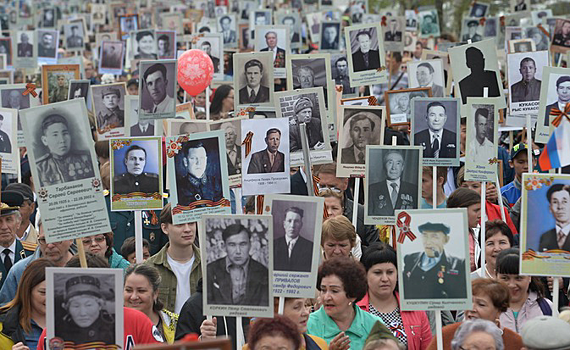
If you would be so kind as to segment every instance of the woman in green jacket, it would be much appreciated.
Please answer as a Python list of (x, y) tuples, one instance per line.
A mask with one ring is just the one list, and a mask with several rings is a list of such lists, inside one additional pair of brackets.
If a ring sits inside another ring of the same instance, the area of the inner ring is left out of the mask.
[(49, 259), (41, 258), (31, 262), (26, 268), (23, 273), (15, 295), (14, 299), (5, 305), (0, 310), (0, 349), (25, 350), (36, 350), (38, 340), (45, 326), (46, 318), (46, 308), (45, 304), (46, 296), (45, 267), (56, 267)]
[(121, 268), (125, 270), (129, 265), (129, 262), (116, 252), (113, 246), (113, 241), (114, 235), (112, 231), (107, 233), (84, 237), (82, 239), (83, 245), (86, 251), (96, 255), (98, 255), (108, 260), (108, 262), (111, 268)]
[(360, 309), (355, 303), (364, 297), (367, 291), (366, 273), (362, 265), (352, 259), (344, 257), (325, 260), (318, 270), (317, 287), (320, 292), (319, 296), (322, 307), (309, 316), (307, 333), (323, 338), (329, 345), (329, 347), (337, 350), (362, 349), (372, 328), (377, 321), (381, 323), (384, 330), (389, 331), (385, 326), (381, 318)]

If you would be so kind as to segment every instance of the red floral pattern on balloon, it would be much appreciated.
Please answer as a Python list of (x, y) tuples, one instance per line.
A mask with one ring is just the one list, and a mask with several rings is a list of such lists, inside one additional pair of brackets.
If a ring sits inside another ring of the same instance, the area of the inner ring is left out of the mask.
[(177, 77), (179, 85), (191, 96), (196, 96), (208, 87), (213, 78), (214, 71), (214, 67), (211, 59), (204, 51), (196, 49), (192, 49), (183, 53), (178, 59), (178, 75)]

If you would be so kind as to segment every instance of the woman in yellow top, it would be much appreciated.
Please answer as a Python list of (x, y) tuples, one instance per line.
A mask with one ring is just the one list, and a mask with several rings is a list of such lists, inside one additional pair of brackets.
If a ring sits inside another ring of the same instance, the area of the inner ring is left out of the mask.
[(179, 315), (167, 310), (163, 308), (163, 304), (158, 298), (161, 279), (158, 270), (153, 266), (142, 264), (133, 264), (128, 267), (125, 273), (124, 292), (124, 306), (139, 310), (147, 315), (159, 331), (168, 344), (173, 343), (178, 319)]

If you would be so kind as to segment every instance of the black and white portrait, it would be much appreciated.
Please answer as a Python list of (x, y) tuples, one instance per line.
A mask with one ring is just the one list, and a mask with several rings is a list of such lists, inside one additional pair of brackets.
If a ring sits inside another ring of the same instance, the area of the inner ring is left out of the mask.
[(409, 88), (420, 88), (427, 87), (431, 88), (431, 96), (436, 97), (443, 97), (445, 94), (445, 84), (443, 64), (442, 59), (433, 59), (429, 60), (425, 60), (408, 63), (408, 68)]
[(301, 19), (298, 13), (290, 13), (284, 12), (286, 13), (277, 13), (277, 18), (276, 23), (289, 27), (289, 41), (291, 45), (291, 48), (298, 48), (301, 43)]
[(57, 47), (58, 47), (59, 34), (57, 30), (39, 29), (38, 28), (37, 33), (38, 49), (38, 59), (43, 57), (46, 58), (56, 58)]
[(257, 5), (256, 1), (247, 0), (245, 1), (239, 1), (239, 5), (240, 21), (245, 22), (249, 21), (251, 12), (256, 9)]
[(249, 27), (252, 40), (256, 38), (256, 34), (255, 30), (257, 26), (268, 25), (272, 24), (272, 10), (253, 10), (249, 18)]
[(124, 45), (123, 41), (103, 41), (101, 44), (101, 56), (99, 70), (102, 73), (120, 73), (122, 72), (124, 56)]
[(10, 108), (19, 110), (29, 108), (30, 106), (30, 94), (23, 95), (23, 92), (27, 90), (24, 86), (20, 88), (1, 88), (1, 95), (2, 107), (6, 108)]
[(273, 92), (273, 54), (269, 52), (255, 53), (234, 54), (233, 58), (234, 62), (234, 90), (239, 94), (235, 100), (235, 110), (239, 110), (237, 106), (242, 105), (248, 106), (255, 105), (271, 105), (273, 101), (271, 93)]
[(55, 8), (44, 8), (43, 10), (41, 23), (41, 27), (44, 28), (54, 28), (56, 23), (56, 12)]
[(285, 77), (286, 71), (285, 73), (286, 55), (290, 52), (289, 45), (289, 37), (287, 28), (284, 26), (270, 26), (258, 25), (255, 30), (256, 34), (255, 41), (255, 50), (262, 52), (270, 52), (273, 57), (273, 65), (276, 69), (274, 75), (277, 76), (278, 69), (281, 69), (281, 76)]
[(495, 105), (491, 104), (485, 104), (477, 103), (471, 105), (471, 110), (468, 116), (467, 121), (466, 150), (466, 163), (488, 164), (489, 160), (497, 157), (497, 142), (496, 137), (497, 133), (496, 126), (496, 120), (498, 113)]
[(416, 98), (413, 102), (413, 112), (414, 116), (412, 126), (413, 144), (422, 147), (423, 157), (423, 165), (434, 166), (449, 166), (455, 164), (459, 164), (459, 148), (460, 150), (459, 138), (460, 130), (458, 126), (460, 121), (459, 116), (460, 105), (458, 99), (452, 98), (433, 98)]
[(510, 0), (511, 7), (511, 11), (515, 12), (524, 11), (530, 10), (530, 0)]
[(412, 100), (417, 97), (431, 97), (431, 90), (428, 88), (416, 88), (414, 89), (409, 89), (386, 91), (384, 92), (387, 110), (388, 121), (388, 125), (401, 125), (411, 122), (412, 114)]
[(129, 136), (135, 137), (142, 136), (155, 136), (155, 121), (152, 119), (145, 119), (141, 120), (138, 115), (139, 107), (139, 96), (125, 95), (125, 125), (127, 126), (130, 133)]
[(223, 57), (224, 47), (222, 38), (220, 33), (209, 33), (205, 34), (197, 39), (195, 44), (193, 44), (193, 48), (199, 49), (205, 52), (210, 58), (214, 66), (214, 77), (218, 76), (223, 76)]
[(405, 10), (406, 27), (406, 31), (417, 31), (418, 25), (418, 14), (413, 10)]
[(512, 53), (526, 53), (536, 51), (535, 48), (534, 41), (531, 39), (519, 39), (517, 40), (509, 40), (509, 52)]
[(70, 80), (69, 85), (69, 91), (68, 100), (80, 98), (84, 98), (86, 102), (89, 101), (90, 97), (89, 93), (90, 89), (90, 80)]
[(155, 30), (149, 29), (146, 30), (140, 30), (133, 36), (134, 40), (131, 39), (132, 45), (132, 52), (134, 55), (134, 59), (158, 59), (157, 53), (156, 34)]
[(118, 83), (116, 84), (92, 86), (92, 92), (94, 112), (96, 116), (97, 127), (99, 134), (107, 134), (111, 129), (120, 128), (124, 128), (124, 97), (126, 93), (125, 83)]
[[(220, 315), (229, 315), (231, 307), (248, 306), (248, 315), (267, 315), (268, 311), (273, 312), (272, 269), (273, 258), (272, 245), (272, 217), (268, 215), (234, 215), (230, 216), (204, 216), (203, 221), (205, 233), (200, 239), (204, 252), (202, 256), (202, 264), (205, 268), (204, 285), (204, 312), (208, 312), (210, 307), (216, 306), (216, 313)], [(245, 279), (237, 280), (233, 277), (233, 268), (247, 272)]]
[(421, 148), (417, 146), (372, 146), (367, 148), (367, 171), (366, 176), (369, 180), (368, 187), (365, 192), (366, 213), (371, 224), (376, 220), (369, 217), (383, 217), (389, 220), (394, 218), (394, 210), (403, 209), (417, 209), (420, 197), (421, 183)]
[(176, 60), (162, 60), (158, 61), (144, 61), (140, 63), (139, 69), (141, 78), (139, 81), (139, 119), (161, 118), (161, 119), (174, 117), (176, 112), (176, 103), (175, 99), (176, 83)]
[(138, 23), (138, 15), (128, 15), (124, 16), (120, 16), (119, 19), (119, 28), (121, 32), (121, 40), (125, 40), (130, 37), (130, 33), (132, 32), (136, 32), (139, 28)]
[(531, 12), (532, 22), (533, 26), (537, 26), (541, 24), (546, 26), (547, 24), (546, 20), (553, 17), (552, 9), (543, 9), (539, 10), (536, 10)]
[(70, 24), (66, 24), (63, 26), (64, 32), (64, 36), (66, 45), (66, 49), (69, 50), (80, 51), (84, 49), (84, 35), (82, 23), (74, 23)]
[[(385, 111), (383, 107), (377, 106), (342, 106), (341, 109), (343, 117), (343, 125), (340, 131), (338, 163), (349, 165), (354, 169), (354, 165), (362, 165), (362, 167), (357, 167), (357, 172), (351, 172), (347, 175), (364, 175), (364, 165), (366, 161), (366, 145), (380, 145), (382, 120)], [(340, 173), (337, 169), (338, 176), (344, 176), (345, 171), (339, 165)]]
[(113, 148), (112, 165), (113, 185), (111, 189), (112, 195), (117, 194), (124, 195), (134, 193), (143, 193), (147, 195), (159, 194), (161, 191), (161, 180), (160, 176), (162, 164), (160, 155), (161, 152), (160, 147), (161, 143), (155, 138), (148, 139), (129, 139), (131, 143), (127, 146)]
[(556, 19), (556, 22), (554, 30), (554, 36), (552, 40), (552, 46), (558, 46), (564, 48), (570, 48), (570, 21), (562, 19)]
[(106, 20), (107, 8), (105, 4), (100, 4), (92, 3), (91, 6), (91, 24), (94, 25), (98, 24), (103, 25), (104, 25)]
[(377, 28), (373, 27), (368, 28), (349, 31), (350, 39), (350, 52), (352, 59), (352, 67), (354, 72), (359, 72), (371, 70), (375, 70), (381, 67), (381, 60), (378, 43), (378, 33)]
[(190, 135), (194, 134), (208, 131), (209, 122), (205, 120), (168, 120), (169, 128), (168, 127), (169, 136), (184, 135)]
[(544, 32), (540, 29), (536, 27), (526, 27), (525, 30), (525, 37), (532, 40), (534, 42), (536, 51), (541, 51), (548, 50), (550, 45), (549, 36)]
[(13, 53), (12, 46), (12, 39), (9, 37), (3, 37), (1, 38), (0, 39), (0, 54), (5, 54), (7, 57), (7, 64), (8, 66), (12, 66), (12, 51)]
[(542, 82), (543, 68), (548, 65), (548, 51), (537, 51), (524, 53), (510, 54), (507, 56), (508, 64), (508, 75), (510, 103), (511, 114), (516, 115), (528, 114), (532, 111), (533, 114), (538, 113), (541, 89), (542, 89)]
[[(12, 149), (17, 149), (16, 144), (13, 148), (12, 142), (16, 142), (15, 136), (15, 130), (13, 129), (16, 125), (15, 121), (16, 121), (17, 114), (13, 115), (7, 111), (0, 111), (0, 153), (12, 153)], [(2, 157), (3, 162), (5, 157)]]
[(158, 59), (175, 59), (176, 45), (176, 31), (156, 31), (157, 39), (157, 51)]
[(46, 301), (47, 307), (46, 320), (47, 328), (46, 339), (60, 338), (71, 346), (80, 346), (84, 344), (101, 347), (110, 346), (123, 346), (123, 341), (122, 271), (114, 269), (90, 268), (88, 273), (85, 269), (77, 268), (46, 268)]
[(405, 24), (405, 17), (394, 16), (386, 19), (386, 26), (381, 27), (383, 31), (384, 45), (387, 51), (401, 51), (403, 44), (404, 40)]
[(497, 37), (499, 32), (498, 25), (500, 23), (497, 18), (498, 17), (487, 17), (485, 21), (483, 32), (483, 36), (484, 38), (488, 38)]
[(349, 72), (348, 62), (346, 54), (332, 54), (331, 57), (332, 71), (332, 77), (335, 81), (335, 85), (341, 85), (343, 88), (343, 96), (357, 93), (356, 92), (356, 88), (352, 88), (350, 85)]
[(542, 95), (540, 99), (539, 116), (537, 123), (537, 140), (544, 143), (548, 142), (550, 131), (551, 114), (555, 111), (564, 111), (568, 102), (570, 102), (570, 76), (564, 68), (554, 67), (550, 67), (543, 67), (542, 85), (546, 85), (546, 95)]
[(16, 34), (16, 41), (17, 45), (16, 56), (18, 58), (32, 58), (34, 55), (34, 31), (17, 31)]
[(340, 22), (334, 21), (322, 21), (320, 28), (321, 33), (320, 44), (320, 51), (338, 51), (340, 43), (341, 26)]
[(478, 18), (480, 18), (485, 17), (490, 6), (490, 4), (486, 3), (478, 2), (476, 2), (472, 4), (469, 14), (469, 17)]
[(237, 25), (236, 16), (233, 14), (226, 14), (217, 19), (218, 32), (222, 34), (224, 46), (231, 47), (235, 47), (237, 44)]
[(464, 18), (463, 21), (461, 41), (463, 42), (467, 42), (471, 39), (471, 42), (477, 42), (482, 40), (483, 38), (482, 34), (484, 30), (484, 28), (481, 22), (478, 18)]
[(222, 130), (224, 134), (226, 149), (228, 176), (233, 176), (238, 180), (233, 182), (241, 183), (242, 160), (241, 157), (241, 141), (239, 138), (241, 135), (241, 119), (235, 119), (218, 122), (214, 122), (210, 124), (210, 130)]
[(309, 150), (314, 150), (325, 149), (325, 144), (323, 134), (323, 128), (321, 119), (326, 119), (326, 114), (324, 113), (324, 106), (321, 106), (317, 93), (301, 93), (296, 95), (293, 99), (279, 98), (279, 107), (283, 117), (287, 116), (290, 120), (290, 152), (298, 152), (302, 150), (302, 145), (299, 125), (303, 122), (306, 126)]
[(432, 36), (437, 38), (440, 34), (439, 20), (437, 12), (435, 9), (429, 9), (427, 10), (423, 10), (418, 12), (418, 16), (420, 32), (420, 38), (426, 38)]
[(291, 63), (287, 68), (290, 72), (290, 79), (287, 81), (289, 88), (298, 89), (304, 89), (317, 87), (321, 87), (323, 88), (326, 104), (328, 93), (328, 82), (332, 77), (330, 70), (329, 56), (326, 54), (317, 54), (315, 55), (296, 55), (291, 58)]

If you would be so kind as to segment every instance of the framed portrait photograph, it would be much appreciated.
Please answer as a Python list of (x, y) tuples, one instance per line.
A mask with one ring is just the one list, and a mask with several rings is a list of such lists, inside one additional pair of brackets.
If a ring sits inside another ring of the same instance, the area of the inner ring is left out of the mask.
[(37, 53), (38, 64), (57, 64), (57, 53), (59, 41), (59, 33), (57, 30), (47, 29), (37, 29), (36, 32), (36, 39), (35, 39), (38, 44), (38, 48)]
[(167, 119), (167, 136), (188, 135), (209, 131), (209, 125), (210, 121), (204, 120), (183, 120)]
[(506, 108), (506, 100), (504, 96), (498, 65), (496, 45), (494, 39), (487, 39), (475, 43), (457, 46), (449, 49), (450, 60), (453, 73), (453, 78), (456, 82), (455, 86), (456, 96), (462, 100), (462, 115), (467, 115), (468, 111), (467, 106), (467, 97), (483, 97), (485, 87), (488, 91), (488, 97), (492, 98), (496, 97), (500, 97), (500, 104), (496, 107), (501, 108)]
[(305, 123), (306, 127), (308, 145), (312, 164), (319, 164), (331, 162), (332, 157), (328, 131), (326, 113), (323, 93), (321, 88), (311, 88), (300, 90), (288, 91), (276, 93), (276, 101), (275, 105), (278, 118), (288, 118), (289, 122), (289, 146), (291, 158), (291, 166), (303, 165), (303, 148), (301, 137), (300, 125)]
[(277, 11), (275, 14), (275, 24), (282, 25), (288, 27), (289, 31), (289, 43), (291, 49), (297, 49), (301, 47), (302, 28), (301, 23), (302, 23), (301, 18), (297, 12), (291, 12)]
[(452, 83), (453, 80), (449, 54), (446, 52), (423, 49), (421, 59), (424, 60), (441, 59), (443, 66), (443, 73), (445, 84), (445, 91), (444, 95), (451, 95)]
[(386, 116), (384, 106), (360, 106), (340, 105), (340, 111), (342, 118), (342, 125), (339, 125), (339, 144), (337, 156), (337, 174), (339, 177), (362, 176), (365, 174), (366, 162), (366, 145), (380, 145), (383, 139), (385, 120)]
[(274, 88), (273, 61), (273, 54), (270, 52), (256, 52), (254, 53), (237, 53), (233, 55), (234, 86), (234, 90), (237, 94), (237, 98), (234, 98), (235, 109), (236, 113), (242, 108), (264, 106), (274, 106), (274, 100), (273, 96)]
[(469, 17), (477, 18), (481, 18), (486, 17), (490, 7), (490, 3), (476, 2), (471, 5), (471, 7), (469, 11)]
[[(483, 38), (487, 39), (488, 38), (492, 38), (499, 37), (499, 34), (501, 30), (500, 25), (500, 19), (496, 17), (487, 17), (484, 24), (483, 31)], [(500, 40), (497, 40), (497, 43), (500, 44)]]
[(362, 0), (357, 0), (350, 4), (349, 11), (352, 21), (352, 23), (362, 23), (363, 18), (364, 14), (369, 13), (368, 8), (368, 1)]
[(365, 224), (396, 225), (395, 210), (400, 210), (418, 209), (421, 194), (422, 150), (420, 146), (367, 146), (366, 151), (367, 162), (365, 176), (369, 180), (364, 192), (365, 196)]
[(12, 42), (12, 38), (8, 36), (9, 37), (0, 37), (0, 54), (5, 54), (7, 57), (7, 63), (8, 67), (14, 66), (13, 65), (12, 61), (13, 53)]
[(543, 68), (539, 107), (536, 128), (535, 141), (546, 144), (550, 138), (551, 132), (551, 119), (555, 118), (551, 115), (553, 111), (560, 110), (561, 106), (565, 106), (567, 101), (566, 94), (566, 90), (570, 88), (570, 76), (567, 69), (559, 67), (544, 66)]
[(307, 28), (311, 41), (318, 44), (320, 40), (320, 24), (322, 20), (322, 12), (314, 12), (312, 13), (307, 13), (305, 16), (305, 20)]
[(554, 30), (554, 35), (551, 42), (552, 50), (556, 52), (567, 52), (570, 47), (570, 20), (563, 19), (557, 18), (555, 23)]
[(129, 56), (136, 60), (149, 59), (158, 59), (157, 50), (156, 31), (153, 29), (145, 29), (137, 31), (131, 38), (132, 47), (131, 51), (133, 55)]
[[(465, 229), (467, 222), (467, 211), (464, 207), (459, 209), (433, 210), (397, 210), (396, 214), (402, 226), (397, 230), (396, 235), (400, 238), (397, 247), (398, 267), (398, 284), (402, 310), (447, 310), (468, 309), (472, 304), (472, 293), (471, 289), (469, 244)], [(409, 229), (408, 234), (404, 229)]]
[(417, 34), (417, 32), (404, 31), (404, 46), (403, 50), (406, 51), (411, 52), (415, 51), (416, 46), (418, 41)]
[(103, 41), (100, 45), (100, 62), (98, 70), (102, 74), (111, 74), (118, 75), (122, 74), (125, 51), (124, 41)]
[(237, 47), (238, 38), (237, 31), (237, 19), (235, 14), (225, 14), (217, 19), (217, 28), (218, 33), (222, 33), (224, 47), (234, 48)]
[(461, 42), (477, 42), (483, 40), (484, 25), (482, 21), (478, 18), (466, 17), (468, 18), (463, 18), (462, 24), (461, 37)]
[[(200, 226), (200, 247), (202, 247), (201, 262), (203, 267), (203, 312), (207, 315), (230, 316), (241, 315), (251, 317), (272, 317), (274, 311), (272, 282), (273, 278), (273, 217), (269, 215), (237, 215), (203, 215)], [(242, 267), (247, 270), (246, 279), (237, 286), (233, 285), (235, 280), (228, 271), (227, 265)]]
[(159, 210), (163, 208), (162, 186), (163, 182), (162, 175), (162, 146), (161, 137), (149, 137), (125, 138), (113, 138), (109, 140), (110, 148), (111, 188), (110, 186), (111, 211), (154, 210)]
[(526, 27), (525, 30), (525, 37), (531, 39), (534, 43), (535, 47), (535, 51), (545, 51), (549, 50), (550, 44), (549, 36), (544, 31), (537, 27)]
[(46, 104), (64, 101), (68, 99), (69, 81), (73, 79), (80, 79), (80, 69), (79, 65), (73, 64), (59, 64), (55, 65), (42, 65), (42, 91), (43, 89), (42, 98), (42, 104), (46, 105)]
[(212, 122), (207, 124), (210, 131), (220, 130), (224, 131), (226, 148), (227, 165), (230, 187), (236, 187), (241, 185), (242, 160), (241, 143), (241, 120), (243, 117), (235, 118)]
[(534, 41), (531, 39), (519, 39), (515, 40), (510, 40), (508, 41), (509, 47), (509, 53), (524, 53), (536, 51), (536, 47)]
[(460, 148), (460, 103), (458, 99), (454, 98), (446, 98), (436, 97), (424, 98), (420, 97), (415, 99), (411, 102), (412, 106), (411, 143), (417, 146), (421, 146), (423, 151), (423, 166), (459, 166)]
[[(255, 40), (257, 26), (268, 26), (272, 25), (272, 10), (268, 9), (252, 9), (249, 19), (250, 38)], [(258, 6), (255, 4), (254, 8)]]
[(418, 14), (413, 10), (405, 10), (406, 27), (406, 31), (415, 32), (417, 31), (418, 27)]
[[(29, 94), (23, 95), (24, 91), (26, 91), (26, 84), (11, 84), (9, 81), (8, 84), (0, 85), (0, 103), (1, 107), (9, 109), (15, 109), (19, 111), (27, 108), (39, 106), (41, 102), (39, 98), (34, 98)], [(20, 117), (18, 111), (17, 128), (17, 147), (26, 147)], [(39, 92), (37, 88), (35, 92)]]
[(139, 104), (139, 96), (127, 95), (124, 96), (125, 116), (125, 136), (137, 137), (144, 136), (157, 136), (159, 135), (155, 127), (155, 121), (152, 119), (146, 119), (142, 120), (138, 118)]
[(14, 46), (15, 46), (13, 51), (15, 55), (13, 59), (13, 64), (15, 68), (36, 68), (37, 52), (37, 44), (34, 31), (16, 31), (15, 35), (17, 39), (13, 41)]
[(175, 31), (179, 36), (184, 34), (182, 22), (183, 14), (176, 12), (172, 13), (164, 12), (159, 14), (160, 19), (162, 24), (160, 28), (164, 30)]
[(442, 59), (431, 59), (427, 60), (424, 60), (412, 62), (408, 62), (407, 66), (409, 81), (409, 88), (422, 88), (426, 87), (431, 88), (431, 96), (436, 97), (444, 97), (445, 93), (445, 87), (444, 68)]
[(258, 6), (257, 2), (252, 0), (247, 0), (243, 1), (239, 1), (238, 7), (239, 15), (239, 16), (238, 20), (243, 23), (248, 22), (251, 16), (250, 16), (253, 10), (254, 11)]
[(107, 8), (106, 4), (100, 4), (92, 3), (91, 6), (91, 23), (92, 27), (95, 25), (105, 25), (107, 12)]
[(0, 108), (0, 149), (1, 167), (2, 173), (18, 175), (20, 168), (20, 160), (19, 149), (17, 145), (17, 135), (18, 113), (18, 109)]
[(285, 26), (278, 26), (257, 26), (256, 30), (255, 51), (264, 52), (269, 52), (273, 55), (274, 78), (286, 78), (286, 70), (285, 68), (287, 57), (290, 53), (289, 40), (288, 42), (289, 35), (288, 30), (290, 29)]
[(299, 89), (305, 89), (319, 87), (323, 88), (325, 102), (325, 106), (328, 106), (329, 101), (328, 99), (330, 95), (328, 91), (328, 84), (332, 79), (330, 55), (329, 53), (325, 53), (321, 54), (301, 54), (291, 55), (288, 57), (287, 70), (287, 86), (288, 90)]
[(320, 32), (319, 51), (326, 52), (338, 52), (340, 48), (341, 26), (340, 21), (332, 21), (322, 21), (320, 27)]
[(30, 163), (35, 188), (38, 189), (38, 204), (42, 214), (42, 219), (48, 243), (109, 232), (110, 228), (100, 175), (85, 104), (82, 100), (77, 99), (21, 110), (20, 114)]
[(131, 14), (129, 15), (123, 15), (119, 16), (119, 31), (120, 39), (125, 40), (130, 37), (131, 32), (136, 32), (139, 28), (139, 20), (137, 14)]
[(80, 23), (72, 23), (68, 24), (64, 24), (63, 27), (64, 37), (66, 46), (66, 50), (71, 52), (82, 51), (84, 50), (84, 39), (85, 35), (84, 30), (84, 26)]
[(396, 90), (389, 90), (384, 92), (384, 99), (386, 102), (386, 111), (388, 126), (395, 125), (403, 125), (411, 123), (412, 115), (412, 99), (419, 97), (431, 97), (431, 87), (425, 87), (423, 88), (406, 89)]
[(145, 61), (140, 61), (139, 70), (141, 79), (139, 79), (139, 119), (163, 119), (175, 117), (176, 111), (176, 88), (177, 66), (177, 60), (159, 60)]
[(440, 37), (439, 19), (437, 11), (434, 7), (427, 7), (429, 8), (419, 9), (417, 14), (418, 18), (419, 26), (419, 38)]
[(316, 290), (316, 284), (318, 265), (320, 258), (321, 229), (323, 220), (324, 198), (318, 197), (297, 196), (269, 194), (264, 199), (264, 213), (273, 215), (273, 292), (275, 297), (313, 297)]
[(336, 86), (342, 86), (342, 96), (346, 98), (352, 97), (356, 95), (356, 88), (351, 87), (350, 84), (348, 65), (348, 62), (346, 54), (331, 54), (331, 68), (332, 78), (334, 81)]
[(225, 147), (225, 136), (222, 130), (168, 137), (166, 138), (167, 152), (167, 173), (169, 177), (173, 222), (175, 224), (198, 221), (203, 214), (227, 214), (231, 213), (230, 204), (230, 190), (227, 172), (227, 157)]
[(528, 274), (542, 276), (555, 276), (566, 277), (570, 258), (570, 240), (566, 234), (558, 235), (567, 224), (568, 207), (566, 203), (570, 202), (570, 176), (566, 174), (533, 174), (525, 173), (522, 178), (521, 245), (520, 250), (521, 254), (520, 269), (521, 274)]
[(249, 24), (245, 23), (241, 23), (238, 27), (238, 46), (239, 52), (245, 52), (252, 51), (254, 46), (254, 40), (251, 40), (250, 35)]
[(466, 181), (495, 181), (496, 175), (496, 167), (495, 163), (498, 156), (498, 140), (499, 98), (470, 98), (468, 100), (469, 111), (466, 122), (466, 136), (465, 177)]
[(345, 30), (345, 40), (347, 48), (347, 55), (349, 66), (349, 71), (350, 83), (352, 87), (375, 84), (387, 83), (388, 73), (385, 67), (385, 51), (383, 43), (382, 30), (380, 24), (362, 24), (346, 27)]
[(537, 115), (539, 110), (540, 97), (543, 73), (544, 66), (548, 66), (549, 58), (548, 51), (535, 51), (537, 52), (513, 53), (507, 55), (507, 59), (509, 90), (509, 99), (510, 115), (523, 115), (532, 114)]
[[(63, 348), (63, 342), (68, 346), (105, 348), (109, 346), (122, 347), (124, 342), (123, 333), (123, 273), (121, 269), (101, 268), (63, 268), (47, 267), (46, 272), (46, 341), (52, 350), (58, 342)], [(87, 333), (86, 329), (91, 329)]]
[(548, 24), (546, 22), (547, 18), (551, 17), (553, 16), (552, 9), (541, 9), (539, 10), (531, 11), (532, 23), (534, 26), (538, 26), (539, 24), (544, 25)]
[(56, 9), (52, 7), (48, 7), (50, 8), (44, 8), (42, 9), (40, 25), (38, 26), (41, 28), (55, 28), (57, 19), (56, 18)]
[(192, 44), (192, 47), (203, 51), (210, 56), (214, 66), (214, 75), (213, 80), (222, 81), (224, 76), (224, 63), (223, 59), (224, 55), (224, 47), (223, 43), (222, 34), (218, 33), (205, 33), (205, 34), (196, 36), (196, 42)]
[(386, 26), (382, 26), (384, 42), (384, 46), (387, 52), (402, 52), (404, 45), (405, 17), (401, 16), (391, 16), (386, 19)]
[(84, 98), (88, 110), (92, 110), (92, 101), (90, 93), (90, 80), (77, 80), (73, 79), (69, 81), (69, 85), (68, 100), (75, 99)]
[(100, 138), (105, 139), (116, 137), (124, 136), (125, 132), (124, 109), (124, 103), (126, 92), (126, 86), (124, 82), (122, 83), (117, 83), (101, 85), (95, 85), (91, 86), (93, 102), (93, 111), (95, 115), (97, 130)]
[(244, 195), (253, 195), (275, 193), (289, 193), (290, 183), (289, 168), (290, 160), (289, 118), (266, 118), (264, 119), (253, 119), (241, 120), (241, 132), (240, 137), (245, 144), (241, 146), (242, 182), (242, 191)]
[(176, 59), (175, 51), (176, 53), (177, 42), (176, 31), (162, 31), (158, 30), (160, 31), (156, 31), (157, 39), (157, 47), (158, 49), (157, 54), (159, 60), (166, 59)]
[(530, 4), (531, 6), (530, 0), (510, 0), (511, 11), (513, 12), (517, 12), (530, 10)]

